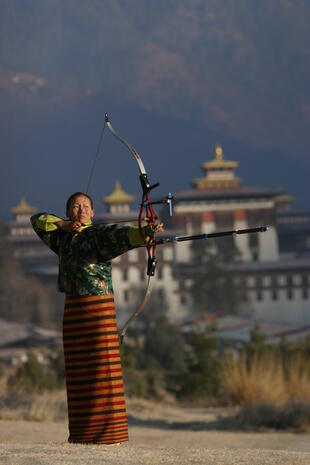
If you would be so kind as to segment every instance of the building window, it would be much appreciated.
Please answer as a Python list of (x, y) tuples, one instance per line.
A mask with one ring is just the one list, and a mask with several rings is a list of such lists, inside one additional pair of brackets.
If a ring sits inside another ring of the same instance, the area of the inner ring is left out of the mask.
[(303, 288), (302, 291), (302, 296), (304, 300), (307, 300), (309, 296), (309, 293), (307, 288)]
[(257, 299), (258, 301), (262, 301), (263, 299), (262, 291), (260, 290), (258, 290), (256, 294), (257, 295)]
[(258, 254), (258, 250), (256, 249), (254, 250), (252, 250), (252, 261), (257, 262), (259, 257)]
[(140, 280), (142, 281), (146, 280), (145, 279), (146, 272), (145, 269), (141, 269), (140, 272)]
[(181, 304), (185, 305), (187, 303), (187, 299), (185, 294), (182, 294), (180, 298), (180, 300)]
[(269, 276), (265, 276), (262, 278), (263, 286), (267, 287), (271, 285), (271, 277)]
[(272, 300), (274, 301), (278, 300), (278, 291), (275, 289), (273, 289), (272, 292)]
[(255, 287), (256, 283), (256, 278), (252, 276), (249, 276), (247, 279), (247, 283), (248, 287)]
[(184, 288), (187, 290), (191, 290), (191, 289), (193, 282), (191, 279), (185, 279), (184, 284)]
[(286, 284), (286, 277), (284, 275), (280, 275), (279, 277), (278, 275), (278, 284), (281, 286), (285, 286)]
[(123, 272), (123, 281), (128, 281), (128, 269), (125, 269)]
[(293, 276), (293, 281), (296, 286), (297, 284), (297, 286), (302, 284), (302, 277), (301, 275), (297, 275), (297, 274)]
[(157, 270), (157, 279), (161, 280), (163, 276), (162, 269), (160, 266)]
[(292, 300), (293, 298), (293, 293), (292, 288), (289, 287), (287, 290), (287, 298), (288, 300)]
[(124, 292), (124, 301), (127, 302), (128, 302), (129, 298), (129, 292), (130, 291), (126, 290)]

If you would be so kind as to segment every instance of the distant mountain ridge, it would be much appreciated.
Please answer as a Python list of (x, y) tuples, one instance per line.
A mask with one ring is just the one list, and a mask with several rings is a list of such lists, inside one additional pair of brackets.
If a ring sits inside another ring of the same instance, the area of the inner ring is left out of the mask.
[[(44, 169), (59, 180), (59, 197), (51, 199), (59, 209), (64, 195), (73, 188), (83, 185), (91, 156), (105, 111), (110, 111), (117, 127), (148, 156), (146, 163), (155, 178), (162, 179), (162, 186), (171, 185), (171, 173), (177, 171), (171, 190), (185, 190), (193, 178), (199, 176), (199, 163), (212, 157), (214, 144), (222, 143), (225, 157), (240, 161), (238, 172), (246, 184), (283, 187), (298, 198), (303, 206), (310, 205), (308, 191), (310, 136), (310, 33), (310, 2), (305, 0), (134, 0), (93, 0), (89, 3), (70, 0), (5, 0), (0, 3), (0, 119), (1, 155), (6, 165), (0, 185), (10, 206), (16, 204), (21, 196), (29, 193), (31, 203), (39, 206), (42, 201), (48, 206), (48, 192), (45, 202), (39, 189), (31, 182), (32, 176), (41, 176)], [(117, 164), (119, 147), (112, 145), (108, 147), (110, 177), (94, 189), (97, 199), (111, 191), (119, 168)], [(132, 193), (136, 192), (134, 173), (123, 186)], [(79, 168), (73, 177), (67, 176), (77, 159)], [(4, 205), (1, 216), (7, 216), (8, 206)], [(16, 179), (7, 186), (9, 177)]]
[[(12, 93), (32, 79), (26, 73), (33, 77), (32, 92), (46, 88), (51, 100), (57, 99), (57, 93), (72, 99), (94, 94), (111, 96), (121, 102), (133, 103), (146, 109), (183, 117), (194, 116), (213, 130), (225, 131), (234, 137), (268, 149), (275, 148), (288, 152), (296, 147), (299, 152), (294, 155), (303, 158), (302, 150), (309, 150), (310, 100), (309, 90), (310, 58), (310, 2), (303, 0), (225, 0), (220, 2), (213, 0), (155, 0), (135, 0), (134, 4), (128, 0), (78, 2), (71, 0), (24, 0), (10, 0), (0, 5), (1, 29), (1, 61), (4, 68), (10, 70), (8, 79), (24, 74), (11, 88)], [(35, 75), (41, 82), (41, 87), (35, 83)]]

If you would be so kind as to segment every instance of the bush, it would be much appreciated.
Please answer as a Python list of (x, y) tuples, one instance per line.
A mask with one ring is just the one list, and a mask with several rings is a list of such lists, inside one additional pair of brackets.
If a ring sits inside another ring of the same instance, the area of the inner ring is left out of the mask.
[(223, 385), (222, 380), (221, 365), (217, 350), (218, 342), (214, 335), (214, 330), (212, 328), (204, 333), (198, 333), (194, 332), (189, 335), (188, 342), (187, 370), (186, 375), (183, 379), (179, 394), (179, 398), (184, 399), (214, 399), (222, 398), (223, 392)]
[(39, 363), (36, 356), (31, 353), (28, 356), (28, 360), (19, 368), (16, 373), (12, 375), (8, 378), (7, 386), (9, 393), (20, 394), (24, 394), (41, 393), (45, 390), (50, 390), (56, 387), (55, 376)]
[(256, 430), (264, 428), (282, 430), (288, 429), (299, 430), (310, 430), (310, 405), (300, 403), (294, 404), (290, 403), (279, 407), (272, 405), (248, 405), (243, 407), (236, 415), (233, 420), (235, 425), (240, 429), (252, 429)]
[(121, 351), (125, 382), (127, 395), (140, 395), (146, 398), (154, 398), (159, 399), (166, 398), (168, 393), (175, 395), (178, 390), (179, 384), (179, 380), (184, 376), (185, 370), (185, 355), (183, 342), (179, 331), (172, 326), (164, 315), (154, 320), (149, 320), (145, 326), (145, 331), (142, 343), (140, 336), (140, 345), (137, 345), (137, 339), (134, 346), (130, 346), (125, 343), (121, 347)]
[(52, 369), (55, 379), (55, 384), (57, 388), (63, 388), (65, 385), (65, 365), (63, 349), (61, 348), (57, 350), (55, 354), (51, 355), (49, 360), (51, 369)]

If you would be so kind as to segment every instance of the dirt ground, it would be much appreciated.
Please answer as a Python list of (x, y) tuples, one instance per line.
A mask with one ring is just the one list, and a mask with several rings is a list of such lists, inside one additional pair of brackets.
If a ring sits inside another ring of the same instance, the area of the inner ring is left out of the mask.
[(0, 420), (0, 465), (100, 465), (121, 464), (138, 465), (143, 464), (152, 465), (163, 464), (168, 465), (172, 464), (185, 465), (194, 464), (209, 465), (249, 465), (268, 464), (310, 465), (310, 434), (306, 433), (280, 432), (242, 432), (219, 429), (218, 425), (225, 423), (225, 416), (221, 415), (221, 424), (218, 420), (219, 416), (218, 412), (208, 409), (193, 409), (174, 407), (133, 404), (128, 406), (130, 441), (119, 446), (87, 445), (75, 445), (67, 443), (68, 432), (66, 421), (56, 422), (46, 421), (42, 422), (7, 420)]

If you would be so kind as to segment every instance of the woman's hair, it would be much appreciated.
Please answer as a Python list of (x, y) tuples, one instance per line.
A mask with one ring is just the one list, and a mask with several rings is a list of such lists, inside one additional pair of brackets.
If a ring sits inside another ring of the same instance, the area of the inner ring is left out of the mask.
[(93, 205), (93, 201), (91, 197), (87, 194), (83, 192), (75, 192), (75, 193), (71, 195), (68, 199), (66, 203), (66, 215), (69, 216), (68, 214), (70, 206), (70, 205), (74, 200), (75, 198), (79, 196), (83, 196), (87, 198), (90, 202), (92, 210), (94, 209)]

